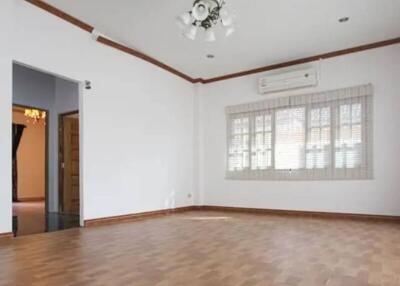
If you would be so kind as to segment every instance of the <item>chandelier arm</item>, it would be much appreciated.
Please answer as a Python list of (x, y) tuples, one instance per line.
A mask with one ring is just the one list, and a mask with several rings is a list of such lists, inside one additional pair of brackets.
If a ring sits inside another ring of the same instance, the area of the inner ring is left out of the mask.
[(219, 1), (220, 0), (210, 0), (213, 1), (215, 4), (216, 2), (217, 7), (220, 9), (221, 9), (224, 3), (224, 1), (223, 0)]
[[(225, 1), (223, 0), (209, 0), (207, 1), (214, 2), (216, 6), (220, 9), (222, 8), (225, 3)], [(197, 4), (202, 1), (205, 1), (203, 0), (195, 0), (193, 4), (193, 7)]]
[[(202, 28), (207, 31), (215, 27), (219, 22), (223, 23), (223, 19), (221, 17), (221, 11), (226, 4), (226, 0), (194, 0), (192, 8), (188, 13), (191, 17), (191, 25), (198, 28)], [(194, 40), (197, 29), (191, 30), (184, 35), (188, 38)], [(215, 41), (215, 36), (208, 36), (209, 41)], [(190, 20), (186, 20), (186, 24), (187, 26)], [(201, 10), (197, 10), (200, 6)], [(204, 10), (205, 7), (208, 10)], [(232, 31), (229, 32), (231, 35)]]

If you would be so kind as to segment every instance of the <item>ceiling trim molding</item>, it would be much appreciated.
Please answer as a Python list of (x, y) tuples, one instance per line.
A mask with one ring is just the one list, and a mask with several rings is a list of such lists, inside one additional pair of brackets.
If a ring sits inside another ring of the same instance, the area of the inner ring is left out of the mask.
[(213, 78), (203, 80), (203, 83), (207, 84), (210, 83), (249, 75), (264, 72), (296, 65), (317, 61), (322, 59), (326, 59), (359, 52), (382, 47), (396, 44), (400, 44), (400, 37), (391, 39), (359, 46), (341, 50), (326, 53), (298, 59), (281, 63), (276, 64), (262, 67), (245, 71), (230, 74)]
[[(143, 60), (159, 67), (194, 84), (199, 83), (206, 84), (250, 75), (278, 69), (297, 65), (340, 56), (396, 44), (400, 44), (400, 37), (396, 38), (372, 43), (345, 49), (293, 60), (243, 71), (206, 79), (200, 78), (194, 78), (186, 74), (181, 72), (174, 68), (165, 64), (154, 58), (143, 53), (107, 38), (100, 36), (97, 39), (98, 42)], [(92, 34), (94, 27), (41, 0), (24, 0), (72, 24)]]
[(109, 39), (102, 36), (99, 36), (97, 39), (98, 42), (118, 50), (136, 57), (153, 64), (163, 69), (184, 79), (192, 83), (196, 83), (197, 80), (177, 70), (172, 67), (165, 64), (145, 54), (121, 44)]
[[(192, 83), (195, 83), (203, 81), (200, 79), (195, 79), (161, 62), (156, 59), (149, 56), (143, 53), (111, 40), (104, 37), (100, 36), (96, 38), (98, 42), (126, 53), (141, 59), (157, 66)], [(91, 33), (94, 31), (94, 27), (76, 18), (53, 6), (49, 4), (42, 0), (25, 0), (25, 1), (34, 5), (78, 27), (82, 29), (87, 32)]]
[(94, 30), (94, 27), (74, 17), (55, 7), (43, 1), (39, 0), (24, 0), (54, 15), (78, 27), (90, 33)]

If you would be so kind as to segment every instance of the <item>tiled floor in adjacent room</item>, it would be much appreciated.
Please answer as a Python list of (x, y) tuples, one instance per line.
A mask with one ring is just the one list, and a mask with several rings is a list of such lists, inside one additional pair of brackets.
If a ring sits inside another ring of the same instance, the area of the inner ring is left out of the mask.
[(61, 230), (75, 227), (79, 227), (79, 216), (55, 213), (45, 213), (45, 201), (39, 201), (37, 202), (19, 202), (13, 203), (13, 230), (14, 236), (20, 236)]
[(294, 286), (352, 286), (369, 285), (400, 286), (400, 223), (393, 222), (341, 219), (332, 219), (217, 212), (187, 212), (147, 220), (81, 229), (83, 228), (9, 239), (0, 240), (0, 285), (147, 285), (151, 286), (200, 285), (214, 286), (219, 285), (263, 286), (267, 285)]

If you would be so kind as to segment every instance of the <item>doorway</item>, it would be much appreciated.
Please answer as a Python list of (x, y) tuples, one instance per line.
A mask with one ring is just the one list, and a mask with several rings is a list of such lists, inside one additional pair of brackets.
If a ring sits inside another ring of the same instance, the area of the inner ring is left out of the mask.
[[(13, 117), (18, 117), (20, 121), (13, 121), (13, 189), (13, 230), (14, 236), (19, 236), (61, 230), (81, 226), (80, 211), (81, 207), (80, 192), (79, 160), (80, 156), (79, 147), (79, 101), (81, 89), (79, 83), (17, 63), (13, 63)], [(66, 130), (66, 135), (60, 140), (61, 130)], [(62, 197), (59, 186), (63, 182)], [(64, 172), (58, 167), (63, 162)], [(31, 134), (37, 131), (36, 137)]]
[(44, 232), (46, 227), (46, 215), (48, 208), (47, 202), (48, 192), (48, 119), (49, 111), (33, 106), (13, 105), (12, 114), (12, 184), (13, 210), (13, 232), (15, 236)]
[(79, 111), (71, 111), (73, 112), (64, 113), (59, 115), (59, 173), (59, 208), (61, 213), (67, 215), (79, 215), (80, 210), (79, 185), (79, 116)]

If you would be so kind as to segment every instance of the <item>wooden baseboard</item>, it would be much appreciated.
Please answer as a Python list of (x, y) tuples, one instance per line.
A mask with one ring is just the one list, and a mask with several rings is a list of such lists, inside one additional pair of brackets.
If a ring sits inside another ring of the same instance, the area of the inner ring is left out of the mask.
[(201, 206), (200, 209), (204, 211), (209, 211), (232, 212), (237, 212), (255, 214), (275, 215), (284, 216), (301, 216), (321, 218), (342, 219), (375, 220), (396, 221), (400, 221), (400, 216), (376, 215), (366, 214), (344, 213), (321, 212), (309, 211), (286, 210), (274, 209), (247, 208), (241, 207), (212, 206)]
[(13, 238), (14, 236), (12, 232), (10, 233), (0, 233), (0, 239), (6, 239)]
[(179, 213), (189, 211), (198, 210), (199, 208), (195, 206), (187, 206), (189, 207), (184, 207), (169, 209), (153, 211), (125, 215), (109, 217), (95, 219), (85, 220), (84, 225), (85, 227), (89, 227), (109, 224), (130, 221), (146, 219), (175, 213)]
[(373, 215), (369, 214), (339, 213), (326, 212), (304, 211), (288, 210), (268, 209), (236, 207), (216, 206), (206, 206), (191, 206), (178, 208), (147, 212), (126, 215), (102, 218), (89, 220), (85, 220), (85, 227), (89, 227), (110, 224), (131, 221), (152, 218), (175, 213), (179, 213), (189, 211), (206, 211), (229, 212), (236, 212), (252, 214), (287, 216), (323, 218), (334, 219), (378, 220), (383, 221), (400, 221), (400, 216)]
[(40, 202), (45, 201), (45, 198), (43, 197), (33, 197), (29, 198), (18, 198), (18, 201), (16, 202)]

